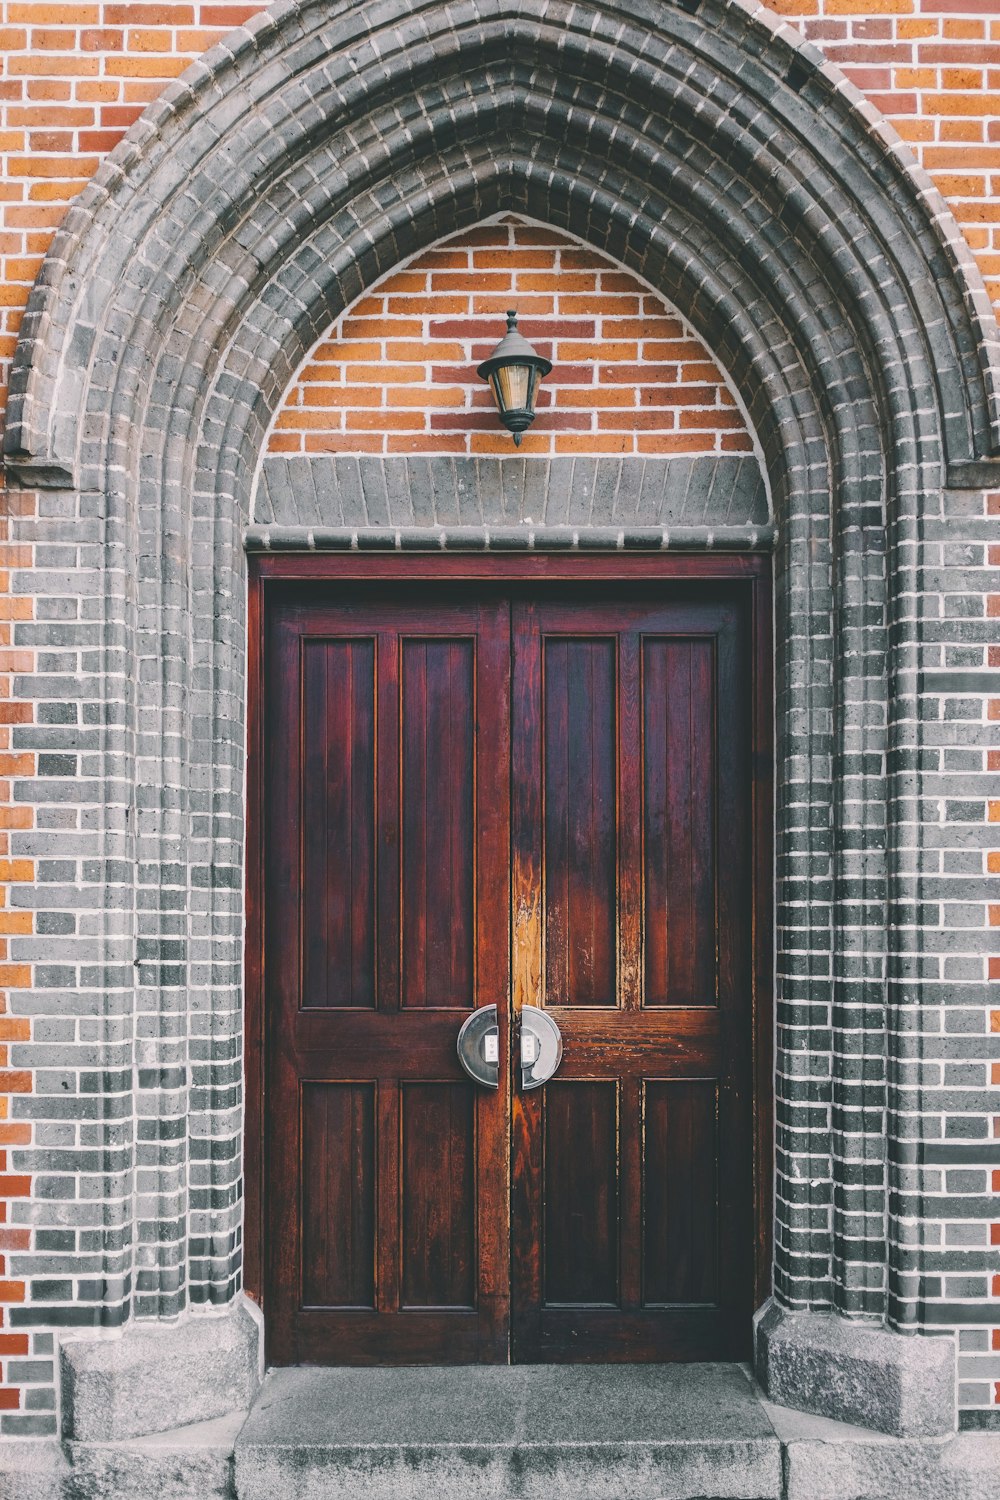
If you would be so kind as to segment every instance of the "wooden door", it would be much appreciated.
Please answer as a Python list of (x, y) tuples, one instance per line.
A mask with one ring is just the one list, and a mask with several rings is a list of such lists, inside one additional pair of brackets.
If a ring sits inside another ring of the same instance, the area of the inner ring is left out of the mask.
[(509, 610), (507, 602), (415, 601), (398, 585), (388, 597), (338, 590), (335, 603), (290, 596), (269, 611), (266, 652), (265, 795), (265, 992), (268, 1023), (267, 1108), (267, 1357), (275, 1363), (451, 1363), (506, 1360), (509, 1286), (508, 1092), (478, 1088), (459, 1068), (455, 1036), (471, 1008), (496, 1003), (506, 1046), (509, 987)]
[[(754, 1289), (752, 976), (767, 943), (752, 927), (751, 866), (754, 651), (749, 589), (722, 581), (482, 581), (272, 586), (266, 617), (263, 745), (266, 1255), (264, 1295), (271, 1363), (360, 1363), (737, 1358), (748, 1354)], [(531, 1094), (519, 1090), (516, 1015), (525, 1003), (547, 1008), (562, 1030), (564, 1055), (556, 1077)], [(455, 1038), (471, 1009), (496, 1004), (500, 1021), (500, 1090), (483, 1090), (459, 1069)]]
[(630, 1360), (746, 1357), (753, 1294), (750, 781), (748, 758), (751, 672), (747, 632), (737, 602), (693, 596), (600, 603), (527, 600), (513, 611), (513, 973), (515, 1010), (525, 1003), (546, 1007), (561, 1028), (565, 1052), (557, 1075), (536, 1093), (514, 1093), (512, 1221), (514, 1356), (517, 1360)]

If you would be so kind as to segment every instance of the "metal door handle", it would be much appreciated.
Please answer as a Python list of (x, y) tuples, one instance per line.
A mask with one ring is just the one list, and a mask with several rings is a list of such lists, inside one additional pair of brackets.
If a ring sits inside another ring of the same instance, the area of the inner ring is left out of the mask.
[(471, 1079), (484, 1087), (499, 1089), (499, 1030), (496, 1004), (476, 1009), (465, 1021), (457, 1036), (457, 1050), (460, 1064)]
[(562, 1038), (558, 1025), (548, 1012), (528, 1004), (522, 1006), (520, 1016), (520, 1046), (521, 1084), (523, 1091), (540, 1087), (554, 1075), (560, 1063), (563, 1051)]

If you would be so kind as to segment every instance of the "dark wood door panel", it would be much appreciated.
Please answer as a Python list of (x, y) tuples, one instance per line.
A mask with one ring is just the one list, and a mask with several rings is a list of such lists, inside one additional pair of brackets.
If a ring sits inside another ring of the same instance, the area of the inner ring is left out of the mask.
[(542, 1090), (514, 1100), (512, 1248), (515, 1358), (530, 1360), (726, 1357), (746, 1353), (752, 1292), (752, 961), (750, 915), (750, 667), (748, 618), (733, 597), (576, 603), (524, 600), (514, 610), (513, 941), (514, 1004), (544, 1006), (562, 1029), (561, 1070)]
[(470, 638), (444, 640), (411, 637), (403, 639), (401, 669), (402, 733), (401, 756), (402, 847), (402, 1004), (406, 1007), (472, 1008), (474, 987), (475, 737), (475, 641)]
[(301, 1085), (302, 1215), (302, 1266), (301, 1305), (307, 1306), (375, 1309), (375, 1242), (377, 1193), (375, 1147), (376, 1087), (372, 1082), (303, 1081)]
[(508, 1358), (508, 1094), (474, 1086), (459, 1066), (455, 1043), (461, 1020), (476, 1006), (494, 1004), (508, 1036), (509, 726), (509, 612), (506, 602), (437, 601), (432, 611), (385, 599), (363, 608), (352, 602), (276, 608), (268, 622), (266, 757), (266, 923), (268, 1046), (269, 1357), (276, 1362), (484, 1361)]
[(476, 1226), (475, 1085), (465, 1079), (462, 1083), (433, 1081), (402, 1083), (400, 1099), (401, 1173), (401, 1308), (474, 1308), (477, 1289), (475, 1257)]
[(643, 1307), (667, 1307), (689, 1304), (714, 1308), (720, 1305), (719, 1253), (721, 1228), (719, 1171), (720, 1155), (717, 1078), (645, 1079), (643, 1086), (642, 1223)]
[(615, 1003), (617, 958), (616, 923), (616, 666), (614, 638), (555, 638), (546, 643), (543, 660), (545, 789), (544, 856), (546, 993), (553, 1005), (606, 1005)]
[(643, 782), (644, 1005), (713, 1005), (717, 1000), (716, 963), (716, 872), (715, 638), (650, 636), (642, 639)]
[(546, 1086), (542, 1177), (543, 1305), (619, 1306), (619, 1104), (617, 1083), (612, 1080), (566, 1080), (557, 1077)]

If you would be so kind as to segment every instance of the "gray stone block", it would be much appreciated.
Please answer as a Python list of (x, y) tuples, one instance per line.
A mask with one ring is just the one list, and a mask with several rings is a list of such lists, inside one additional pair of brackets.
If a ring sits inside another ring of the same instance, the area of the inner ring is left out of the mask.
[(938, 1439), (883, 1440), (797, 1441), (785, 1445), (787, 1500), (980, 1500), (995, 1500), (1000, 1490), (1000, 1436), (992, 1434), (960, 1434), (942, 1442)]
[(994, 1500), (1000, 1489), (1000, 1433), (964, 1433), (941, 1438), (894, 1438), (765, 1403), (763, 1408), (782, 1442), (787, 1500)]
[(956, 1342), (953, 1336), (927, 1337), (900, 1334), (872, 1323), (852, 1322), (832, 1313), (790, 1312), (771, 1300), (757, 1313), (754, 1323), (756, 1372), (766, 1395), (777, 1404), (897, 1436), (925, 1436), (953, 1433), (956, 1428)]
[(125, 1442), (104, 1444), (72, 1442), (66, 1445), (72, 1471), (62, 1491), (62, 1500), (147, 1500), (155, 1495), (157, 1500), (234, 1500), (232, 1458), (235, 1438), (246, 1416), (242, 1410), (228, 1416), (194, 1424), (157, 1435)]
[(60, 1345), (64, 1436), (83, 1442), (114, 1442), (168, 1430), (248, 1408), (259, 1384), (259, 1317), (245, 1300), (224, 1316), (190, 1316), (172, 1327), (132, 1322), (116, 1340), (67, 1339)]
[(160, 1500), (233, 1500), (232, 1459), (235, 1439), (247, 1413), (243, 1411), (148, 1437), (107, 1443), (17, 1441), (0, 1444), (0, 1500), (146, 1500), (153, 1494)]
[(56, 1440), (42, 1441), (35, 1439), (8, 1439), (0, 1443), (0, 1500), (61, 1500), (69, 1466), (66, 1456)]

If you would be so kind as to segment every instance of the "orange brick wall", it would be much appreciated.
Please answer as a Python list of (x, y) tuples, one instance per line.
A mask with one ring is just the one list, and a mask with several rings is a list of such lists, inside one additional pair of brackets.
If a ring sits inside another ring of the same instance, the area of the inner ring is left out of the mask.
[(786, 17), (826, 54), (891, 122), (948, 201), (977, 258), (995, 307), (1000, 309), (1000, 7), (997, 0), (770, 0), (771, 9)]
[[(57, 4), (34, 0), (3, 0), (0, 9), (0, 251), (0, 414), (3, 408), (4, 378), (31, 283), (65, 208), (142, 109), (189, 61), (262, 6), (226, 3)], [(948, 199), (979, 262), (995, 305), (1000, 309), (1000, 23), (997, 0), (772, 0), (773, 7), (826, 52), (891, 120)], [(499, 441), (479, 391), (459, 368), (468, 349), (479, 353), (478, 329), (446, 339), (452, 376), (420, 381), (368, 383), (372, 406), (345, 395), (342, 369), (362, 340), (357, 324), (371, 313), (356, 307), (291, 394), (271, 444), (303, 451), (330, 441), (384, 451), (430, 440), (450, 451), (480, 451)], [(11, 725), (33, 713), (31, 705), (12, 702), (13, 675), (31, 668), (31, 654), (11, 650), (10, 621), (15, 610), (31, 614), (29, 578), (10, 590), (13, 572), (31, 573), (31, 548), (11, 549), (0, 516), (0, 1156), (13, 1144), (26, 1144), (27, 1126), (9, 1123), (8, 1096), (29, 1086), (30, 1075), (8, 1068), (7, 1045), (24, 1037), (29, 1022), (17, 1014), (17, 990), (26, 977), (7, 963), (7, 937), (27, 920), (12, 906), (15, 884), (35, 875), (30, 861), (10, 864), (7, 828), (31, 825), (30, 804), (13, 796), (16, 780), (34, 774), (34, 761), (11, 750)], [(627, 385), (605, 377), (593, 384), (602, 401), (589, 409), (589, 428), (553, 426), (528, 440), (559, 448), (666, 444), (694, 433), (699, 444), (724, 446), (747, 442), (719, 375), (696, 380), (678, 351), (676, 380), (642, 374), (634, 407), (616, 407), (611, 397)], [(0, 1163), (0, 1412), (42, 1411), (28, 1391), (7, 1380), (7, 1360), (27, 1353), (25, 1336), (7, 1331), (4, 1308), (23, 1297), (23, 1286), (7, 1276), (6, 1255), (22, 1247), (23, 1230), (10, 1228), (6, 1203), (27, 1193), (29, 1183)], [(592, 276), (602, 297), (611, 273), (598, 258), (560, 244), (518, 244), (509, 236), (506, 275), (527, 314), (519, 276), (563, 271)], [(714, 393), (707, 403), (677, 402), (671, 426), (660, 398), (672, 380), (675, 388), (705, 387)], [(459, 316), (490, 325), (481, 342), (491, 344), (499, 329), (473, 287)], [(672, 316), (644, 290), (624, 290), (619, 295), (642, 297), (642, 315), (652, 322)], [(440, 404), (407, 406), (402, 389), (423, 385), (440, 395)], [(515, 264), (516, 254), (535, 248), (550, 257), (543, 265)], [(561, 416), (579, 412), (567, 381), (556, 410)], [(403, 296), (396, 276), (364, 301)], [(432, 278), (437, 272), (427, 256), (406, 272)], [(1000, 849), (986, 858), (988, 871), (1000, 874)], [(636, 419), (622, 427), (608, 418), (628, 410)], [(460, 416), (470, 425), (446, 427), (433, 420)], [(709, 426), (688, 426), (693, 412), (702, 411)], [(1000, 978), (1000, 956), (991, 965), (991, 977)], [(526, 316), (525, 331), (534, 338), (536, 325)], [(686, 340), (680, 329), (662, 342)], [(988, 916), (1000, 927), (1000, 904)], [(405, 413), (422, 425), (403, 427)], [(553, 317), (567, 311), (554, 300)], [(594, 336), (609, 338), (603, 323)]]
[(511, 219), (452, 237), (395, 272), (346, 312), (313, 352), (277, 416), (269, 444), (271, 452), (513, 453), (512, 439), (499, 425), (490, 389), (474, 372), (505, 331), (504, 309), (518, 308), (520, 330), (554, 366), (539, 390), (537, 422), (522, 439), (521, 454), (714, 452), (753, 451), (744, 419), (712, 355), (673, 309), (614, 263), (563, 234)]

